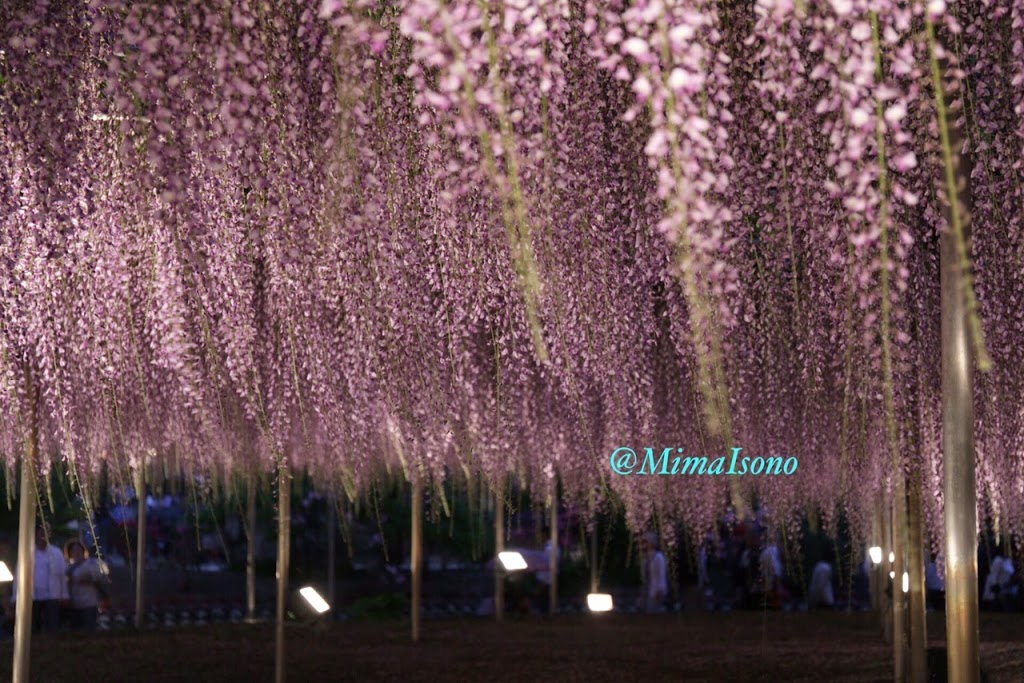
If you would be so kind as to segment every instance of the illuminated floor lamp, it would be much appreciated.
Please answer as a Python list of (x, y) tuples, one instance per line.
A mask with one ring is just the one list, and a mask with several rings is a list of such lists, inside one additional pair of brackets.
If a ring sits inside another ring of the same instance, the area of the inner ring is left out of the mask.
[(872, 609), (877, 610), (881, 609), (882, 603), (883, 586), (881, 564), (883, 557), (883, 549), (879, 546), (871, 546), (868, 550), (868, 557), (871, 564), (870, 576), (871, 592), (871, 605)]
[(498, 554), (498, 559), (504, 571), (508, 573), (527, 569), (528, 565), (522, 554), (516, 551), (503, 551)]
[(601, 613), (613, 611), (613, 600), (611, 594), (603, 593), (589, 593), (587, 596), (587, 603), (589, 610), (593, 613)]
[[(497, 585), (501, 585), (505, 577), (515, 572), (521, 571), (528, 568), (528, 563), (520, 552), (514, 551), (502, 551), (498, 553), (498, 564), (501, 568), (495, 567)], [(496, 587), (495, 599), (495, 613), (498, 619), (501, 619), (504, 606), (498, 604), (499, 591)]]
[(312, 586), (307, 586), (302, 588), (298, 591), (308, 609), (306, 609), (307, 616), (302, 622), (308, 625), (315, 625), (321, 628), (326, 628), (326, 619), (324, 616), (331, 610), (331, 606), (327, 602)]

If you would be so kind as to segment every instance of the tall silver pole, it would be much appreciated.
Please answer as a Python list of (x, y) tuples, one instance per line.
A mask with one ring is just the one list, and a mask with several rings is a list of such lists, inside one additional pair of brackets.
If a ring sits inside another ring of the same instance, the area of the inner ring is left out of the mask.
[(137, 503), (136, 583), (136, 594), (134, 623), (136, 628), (142, 628), (144, 624), (145, 594), (146, 537), (147, 527), (147, 511), (145, 481), (145, 459), (143, 459), (135, 471), (135, 483)]
[(893, 580), (893, 624), (894, 680), (898, 683), (906, 682), (907, 664), (907, 604), (906, 595), (903, 591), (903, 575), (906, 570), (907, 538), (906, 502), (904, 477), (902, 471), (897, 473), (898, 479), (893, 505), (893, 536), (894, 568), (895, 576)]
[(327, 583), (328, 601), (332, 610), (332, 614), (337, 614), (335, 602), (336, 597), (335, 590), (336, 560), (336, 516), (335, 497), (332, 491), (328, 495), (327, 506), (328, 504), (327, 517), (327, 550), (328, 554), (327, 571)]
[(503, 620), (504, 612), (504, 571), (498, 558), (498, 554), (504, 550), (504, 498), (503, 484), (499, 484), (495, 494), (495, 593), (494, 597), (495, 617), (497, 621)]
[(593, 530), (590, 536), (590, 568), (591, 592), (596, 593), (598, 589), (598, 568), (597, 564), (598, 560), (597, 548), (598, 524), (598, 518), (595, 510), (593, 514)]
[(893, 606), (896, 595), (895, 590), (896, 584), (890, 574), (894, 572), (894, 562), (889, 557), (894, 557), (892, 504), (883, 504), (883, 561), (881, 567), (883, 586), (889, 587), (887, 592), (883, 587), (883, 603), (882, 616), (884, 637), (886, 642), (893, 643)]
[[(965, 285), (955, 234), (946, 229), (940, 236), (940, 247), (943, 447), (944, 469), (944, 515), (946, 539), (946, 620), (948, 671), (949, 679), (958, 683), (977, 683), (980, 678), (977, 571), (977, 527), (973, 387), (973, 358), (968, 326)], [(963, 142), (956, 120), (957, 114), (950, 111), (948, 95), (960, 84), (946, 83), (945, 121), (940, 121), (947, 133), (951, 154), (945, 187), (947, 198), (955, 192), (960, 216), (955, 217), (948, 201), (945, 210), (948, 226), (953, 226), (958, 217), (963, 239), (969, 243), (971, 231), (970, 220), (971, 194), (969, 161), (960, 158)], [(950, 188), (949, 178), (956, 186)]]
[(914, 683), (926, 683), (928, 678), (927, 665), (927, 635), (924, 554), (923, 513), (920, 473), (914, 472), (909, 479), (908, 514), (909, 543), (908, 547), (909, 581), (909, 641), (910, 655), (909, 659), (910, 681)]
[[(881, 575), (881, 570), (884, 565), (881, 563), (876, 564), (871, 561), (870, 566), (869, 575), (871, 606), (873, 610), (880, 610), (882, 606), (881, 592), (883, 583)], [(872, 516), (872, 528), (870, 545), (876, 546), (884, 550), (885, 544), (882, 532), (882, 521), (881, 508), (876, 504)]]
[(283, 463), (278, 468), (278, 489), (279, 496), (278, 529), (277, 588), (275, 655), (275, 683), (285, 683), (285, 622), (288, 587), (290, 544), (290, 510), (291, 478), (287, 464)]
[(980, 679), (977, 565), (977, 525), (974, 432), (973, 372), (961, 278), (954, 236), (944, 232), (940, 237), (943, 433), (945, 523), (946, 539), (946, 620), (949, 680), (965, 683), (975, 683)]
[(247, 605), (247, 621), (255, 621), (256, 615), (256, 526), (257, 478), (255, 472), (249, 478), (247, 496), (247, 516), (248, 520), (247, 531), (246, 593)]
[[(36, 503), (33, 484), (34, 470), (38, 440), (35, 405), (33, 400), (31, 430), (26, 455), (22, 458), (19, 509), (19, 529), (17, 575), (18, 582), (15, 621), (13, 670), (12, 683), (29, 683), (30, 651), (34, 573), (34, 533), (36, 521)], [(33, 394), (29, 391), (30, 401)]]
[(422, 550), (422, 522), (423, 500), (422, 480), (421, 475), (416, 475), (412, 483), (412, 542), (411, 546), (412, 602), (411, 607), (412, 629), (412, 640), (415, 642), (419, 640), (422, 597), (422, 571), (423, 567)]
[(558, 563), (559, 541), (558, 502), (557, 482), (552, 493), (552, 505), (550, 519), (551, 528), (550, 533), (551, 550), (549, 558), (549, 615), (557, 615), (558, 597)]

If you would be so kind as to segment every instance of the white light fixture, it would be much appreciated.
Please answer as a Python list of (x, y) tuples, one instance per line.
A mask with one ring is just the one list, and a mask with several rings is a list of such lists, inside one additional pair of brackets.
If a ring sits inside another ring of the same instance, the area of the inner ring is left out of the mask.
[(12, 574), (7, 566), (4, 562), (0, 561), (0, 583), (12, 582), (14, 578)]
[(871, 560), (873, 564), (880, 564), (882, 560), (882, 548), (878, 546), (874, 546), (868, 549), (869, 555)]
[(498, 558), (503, 567), (507, 571), (514, 571), (527, 569), (528, 565), (521, 553), (514, 551), (503, 551), (498, 554)]
[(599, 593), (590, 593), (587, 597), (587, 604), (591, 612), (610, 612), (613, 608), (613, 600), (611, 594)]
[(889, 555), (889, 562), (892, 563), (895, 561), (895, 557), (894, 552), (890, 552)]
[(902, 578), (902, 589), (905, 594), (909, 591), (909, 574), (906, 572), (904, 572)]
[(308, 586), (301, 589), (300, 593), (310, 606), (318, 612), (322, 614), (331, 608), (328, 604), (319, 594), (314, 588)]
[(889, 575), (891, 580), (895, 578), (895, 573), (894, 571), (890, 571)]

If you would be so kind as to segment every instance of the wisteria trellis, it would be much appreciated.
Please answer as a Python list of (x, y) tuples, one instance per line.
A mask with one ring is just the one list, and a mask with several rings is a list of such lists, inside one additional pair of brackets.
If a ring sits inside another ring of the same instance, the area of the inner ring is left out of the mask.
[[(43, 447), (88, 479), (105, 459), (121, 467), (151, 452), (205, 469), (287, 460), (356, 491), (386, 462), (435, 477), (516, 473), (544, 491), (558, 474), (570, 499), (584, 501), (606, 485), (624, 500), (634, 525), (658, 513), (703, 526), (720, 514), (726, 496), (755, 492), (782, 521), (809, 504), (833, 513), (839, 500), (862, 531), (877, 492), (891, 487), (896, 466), (923, 470), (930, 531), (941, 531), (941, 490), (937, 236), (944, 229), (945, 168), (932, 59), (948, 65), (974, 168), (973, 241), (964, 244), (964, 265), (973, 262), (974, 347), (989, 372), (977, 382), (979, 489), (985, 509), (1011, 530), (1024, 523), (1023, 370), (1014, 353), (1022, 328), (1022, 143), (1024, 139), (1024, 0), (947, 3), (882, 0), (784, 1), (437, 0), (320, 2), (42, 0), (2, 3), (0, 29), (0, 438), (8, 467), (23, 453), (29, 380), (40, 390)], [(723, 454), (734, 444), (752, 454), (797, 456), (795, 477), (751, 480), (613, 477), (606, 458), (619, 445), (681, 446), (690, 454)]]

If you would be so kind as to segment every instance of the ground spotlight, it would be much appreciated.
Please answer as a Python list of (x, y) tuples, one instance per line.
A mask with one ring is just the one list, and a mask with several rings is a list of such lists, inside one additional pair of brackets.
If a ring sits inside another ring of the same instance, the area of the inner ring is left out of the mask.
[(7, 566), (4, 562), (0, 561), (0, 583), (5, 583), (12, 582), (14, 577)]
[(512, 551), (503, 551), (498, 554), (498, 558), (505, 571), (514, 571), (523, 570), (528, 567), (527, 563), (520, 552)]
[(906, 572), (904, 572), (902, 578), (902, 589), (905, 594), (909, 591), (909, 574)]
[(880, 564), (882, 561), (882, 548), (878, 546), (874, 546), (868, 549), (869, 555), (871, 560), (873, 564)]
[(613, 600), (611, 594), (601, 593), (591, 593), (587, 595), (587, 605), (591, 612), (610, 612), (613, 608)]
[(895, 561), (895, 556), (894, 552), (890, 552), (889, 555), (889, 562), (892, 563)]
[(309, 586), (302, 588), (299, 592), (306, 601), (319, 615), (330, 610), (330, 606), (313, 587)]

